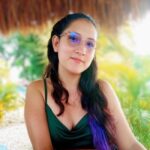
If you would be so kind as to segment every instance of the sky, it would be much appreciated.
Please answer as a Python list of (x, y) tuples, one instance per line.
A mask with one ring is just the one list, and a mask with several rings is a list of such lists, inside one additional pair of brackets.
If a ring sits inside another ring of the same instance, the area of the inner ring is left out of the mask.
[(120, 39), (123, 45), (124, 45), (136, 54), (141, 55), (150, 55), (150, 12), (146, 14), (143, 18), (138, 20), (139, 21), (131, 21), (129, 22), (132, 34), (132, 39), (127, 36), (127, 33), (125, 33), (121, 32), (120, 37)]

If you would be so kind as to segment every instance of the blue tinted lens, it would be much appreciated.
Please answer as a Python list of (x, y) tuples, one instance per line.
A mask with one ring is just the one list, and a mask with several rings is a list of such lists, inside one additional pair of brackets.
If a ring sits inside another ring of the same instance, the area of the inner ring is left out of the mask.
[(80, 36), (79, 34), (78, 36), (78, 34), (74, 32), (70, 32), (69, 37), (70, 42), (73, 44), (79, 44), (81, 40), (79, 39), (81, 39)]
[(95, 46), (95, 44), (91, 41), (87, 41), (86, 45), (88, 49), (93, 49)]

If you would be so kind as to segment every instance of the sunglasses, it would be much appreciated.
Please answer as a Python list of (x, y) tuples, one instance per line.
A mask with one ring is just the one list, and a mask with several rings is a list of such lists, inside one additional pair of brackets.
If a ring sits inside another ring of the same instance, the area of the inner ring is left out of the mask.
[[(65, 36), (67, 36), (67, 40), (69, 45), (73, 47), (79, 47), (82, 43), (83, 42), (82, 38), (80, 34), (76, 32), (68, 32), (61, 34), (60, 37)], [(85, 46), (87, 50), (91, 52), (92, 51), (96, 48), (96, 44), (95, 40), (91, 38), (92, 39), (88, 38), (90, 39), (85, 40)]]

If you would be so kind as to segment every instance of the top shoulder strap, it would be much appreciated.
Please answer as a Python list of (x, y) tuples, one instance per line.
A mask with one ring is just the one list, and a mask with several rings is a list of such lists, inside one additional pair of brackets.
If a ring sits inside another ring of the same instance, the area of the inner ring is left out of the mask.
[(45, 98), (45, 102), (47, 105), (47, 86), (46, 79), (44, 79), (44, 88)]

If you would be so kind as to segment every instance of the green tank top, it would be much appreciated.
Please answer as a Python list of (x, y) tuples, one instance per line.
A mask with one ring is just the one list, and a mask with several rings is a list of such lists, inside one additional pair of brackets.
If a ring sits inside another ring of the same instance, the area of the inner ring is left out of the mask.
[(83, 149), (87, 148), (90, 149), (94, 149), (93, 140), (92, 134), (88, 123), (88, 114), (84, 115), (80, 121), (78, 122), (74, 128), (70, 130), (60, 121), (58, 119), (53, 112), (47, 103), (47, 88), (46, 81), (44, 78), (45, 94), (45, 109), (47, 117), (48, 125), (51, 138), (53, 146), (53, 148), (57, 150), (68, 149)]

